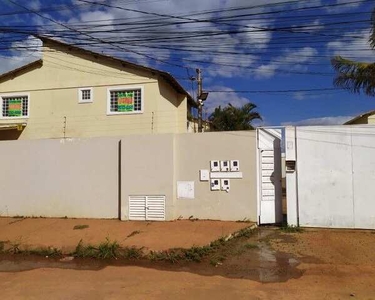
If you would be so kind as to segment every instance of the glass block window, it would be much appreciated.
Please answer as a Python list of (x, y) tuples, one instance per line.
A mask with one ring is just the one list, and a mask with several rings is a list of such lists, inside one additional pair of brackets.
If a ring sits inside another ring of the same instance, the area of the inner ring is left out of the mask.
[(142, 89), (129, 89), (119, 90), (109, 90), (109, 112), (112, 113), (140, 112), (142, 111)]
[(2, 101), (2, 117), (26, 117), (28, 116), (29, 104), (29, 97), (25, 95), (26, 96), (19, 96), (1, 97)]
[(82, 103), (93, 102), (93, 92), (92, 88), (82, 88), (80, 89), (79, 90), (79, 102)]

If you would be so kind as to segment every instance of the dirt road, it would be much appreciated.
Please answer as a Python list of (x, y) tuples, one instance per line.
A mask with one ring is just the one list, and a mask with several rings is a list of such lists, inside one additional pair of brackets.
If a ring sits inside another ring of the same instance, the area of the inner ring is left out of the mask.
[[(176, 264), (139, 261), (124, 263), (116, 261), (109, 262), (86, 260), (74, 260), (66, 264), (52, 259), (15, 256), (3, 256), (0, 262), (0, 290), (2, 299), (375, 299), (375, 260), (373, 255), (375, 248), (375, 233), (363, 231), (339, 231), (317, 230), (300, 233), (282, 233), (278, 230), (262, 228), (254, 235), (235, 240), (219, 251), (200, 263), (180, 262)], [(219, 255), (226, 258), (222, 263), (212, 264)]]

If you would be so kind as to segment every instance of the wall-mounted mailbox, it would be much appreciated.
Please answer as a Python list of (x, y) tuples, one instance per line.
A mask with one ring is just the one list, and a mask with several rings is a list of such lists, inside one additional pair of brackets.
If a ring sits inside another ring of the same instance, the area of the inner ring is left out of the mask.
[(291, 173), (295, 172), (296, 168), (296, 161), (292, 160), (287, 160), (286, 163), (286, 171), (287, 173)]
[(230, 170), (231, 172), (235, 172), (239, 171), (239, 160), (231, 160), (230, 163)]
[(220, 179), (211, 179), (211, 189), (212, 191), (216, 191), (220, 190)]
[(220, 168), (222, 172), (225, 172), (229, 171), (230, 167), (230, 162), (228, 161), (220, 161)]
[(229, 192), (230, 188), (230, 180), (228, 179), (221, 179), (221, 190)]
[(201, 170), (199, 171), (200, 173), (200, 181), (209, 181), (209, 170)]
[(210, 163), (211, 168), (211, 172), (219, 172), (220, 170), (220, 162), (217, 160), (212, 160)]

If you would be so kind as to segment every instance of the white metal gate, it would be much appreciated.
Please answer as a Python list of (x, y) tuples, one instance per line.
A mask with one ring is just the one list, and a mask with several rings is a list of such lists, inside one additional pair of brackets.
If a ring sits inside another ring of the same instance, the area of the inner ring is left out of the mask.
[(282, 134), (280, 129), (259, 128), (257, 131), (257, 141), (258, 151), (257, 155), (258, 161), (258, 214), (259, 224), (273, 224), (282, 222), (282, 197), (281, 174), (281, 142)]
[(165, 221), (165, 196), (156, 195), (152, 196), (148, 196), (142, 195), (144, 196), (129, 196), (129, 220), (138, 220), (143, 221), (147, 220), (154, 221)]

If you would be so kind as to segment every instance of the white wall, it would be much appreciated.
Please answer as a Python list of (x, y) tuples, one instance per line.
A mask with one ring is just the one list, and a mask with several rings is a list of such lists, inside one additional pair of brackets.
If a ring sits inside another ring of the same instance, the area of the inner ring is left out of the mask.
[[(375, 192), (375, 127), (367, 126), (332, 126), (328, 127), (296, 127), (297, 155), (297, 192), (298, 213), (300, 226), (346, 228), (375, 228), (375, 205), (373, 199)], [(293, 204), (293, 194), (288, 200), (288, 206)], [(293, 183), (287, 180), (287, 185)]]

